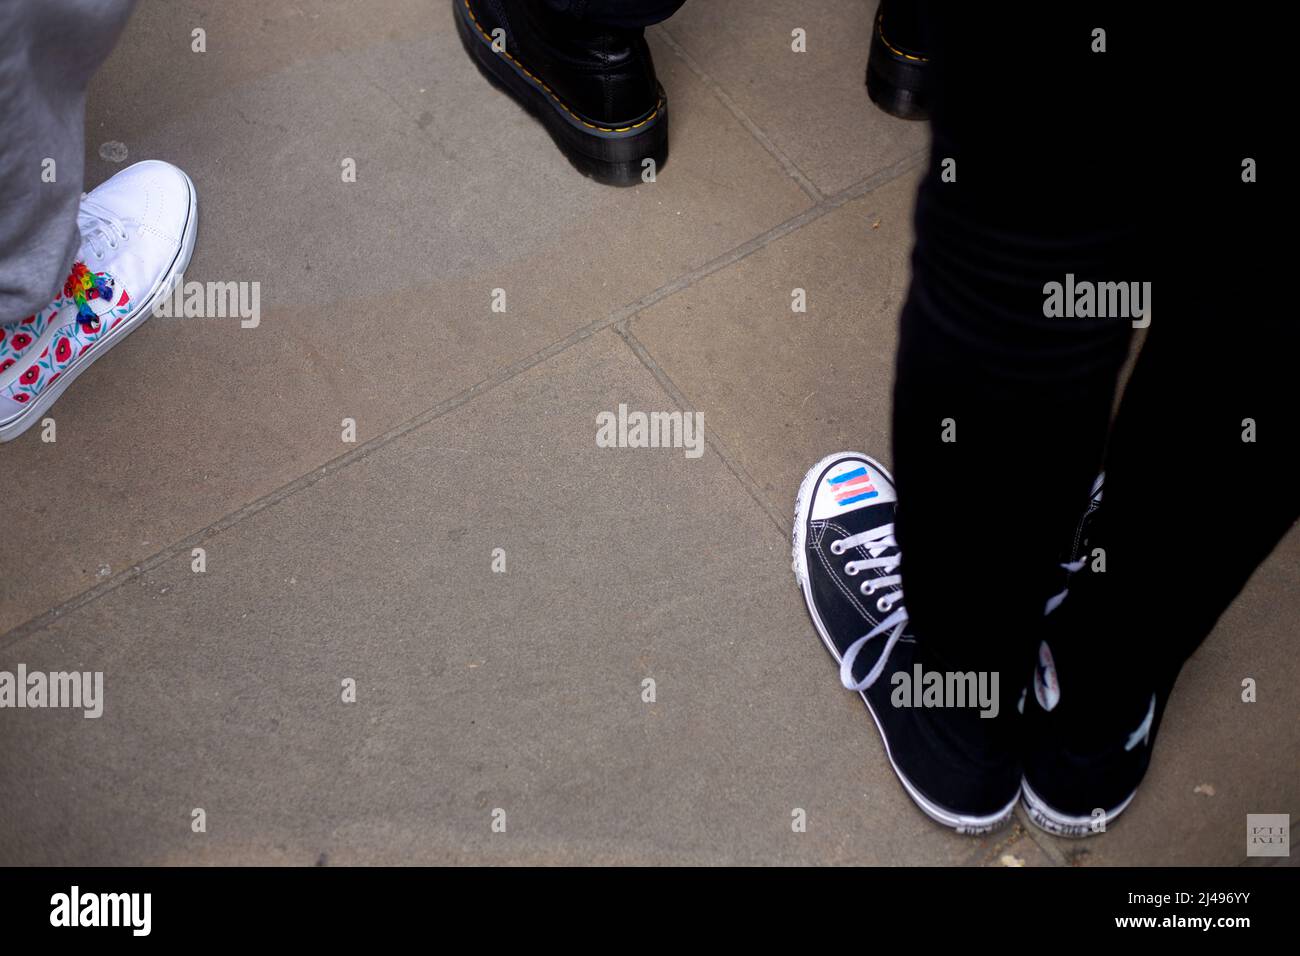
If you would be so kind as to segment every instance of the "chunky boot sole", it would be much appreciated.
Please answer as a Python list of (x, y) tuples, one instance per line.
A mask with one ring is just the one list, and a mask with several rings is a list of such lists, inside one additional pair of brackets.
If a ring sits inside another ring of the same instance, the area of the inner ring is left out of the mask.
[(929, 118), (931, 105), (927, 70), (928, 62), (925, 58), (906, 53), (890, 44), (882, 34), (881, 19), (878, 15), (874, 26), (866, 74), (866, 86), (869, 97), (879, 108), (892, 115), (907, 120), (924, 120)]
[(592, 122), (573, 111), (529, 68), (507, 52), (497, 53), (492, 49), (492, 38), (477, 18), (469, 0), (452, 0), (458, 32), (467, 52), (488, 81), (508, 94), (543, 125), (566, 158), (583, 174), (606, 185), (631, 186), (642, 181), (647, 159), (653, 160), (656, 175), (665, 166), (668, 155), (668, 115), (667, 100), (662, 87), (658, 87), (658, 103), (648, 114), (618, 126), (605, 126)]

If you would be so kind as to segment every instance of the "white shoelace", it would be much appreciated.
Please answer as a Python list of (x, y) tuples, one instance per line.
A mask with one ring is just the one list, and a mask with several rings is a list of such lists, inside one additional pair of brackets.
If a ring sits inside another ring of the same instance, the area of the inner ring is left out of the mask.
[[(861, 691), (871, 686), (883, 671), (893, 647), (903, 635), (908, 619), (907, 611), (901, 604), (903, 596), (901, 575), (896, 573), (901, 559), (892, 523), (834, 541), (829, 548), (836, 556), (857, 547), (865, 547), (870, 558), (849, 561), (845, 566), (845, 573), (854, 577), (860, 570), (881, 569), (885, 574), (867, 580), (860, 587), (860, 592), (867, 597), (885, 588), (894, 588), (877, 600), (877, 609), (887, 616), (873, 629), (850, 645), (841, 660), (841, 679), (843, 686), (850, 690)], [(862, 680), (854, 680), (853, 669), (856, 658), (866, 643), (887, 632), (888, 638), (877, 662)]]
[(103, 258), (107, 250), (115, 251), (118, 247), (118, 242), (129, 240), (129, 234), (121, 221), (111, 211), (88, 196), (83, 195), (78, 212), (77, 221), (83, 239), (89, 243), (96, 258)]

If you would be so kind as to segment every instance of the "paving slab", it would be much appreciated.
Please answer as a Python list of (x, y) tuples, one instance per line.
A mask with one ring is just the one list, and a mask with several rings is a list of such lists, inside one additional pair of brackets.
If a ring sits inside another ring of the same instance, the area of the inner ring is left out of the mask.
[[(672, 154), (656, 182), (621, 191), (595, 185), (570, 169), (535, 122), (483, 81), (459, 47), (449, 5), (376, 0), (361, 5), (318, 2), (281, 5), (235, 0), (224, 4), (142, 2), (116, 52), (94, 81), (88, 109), (88, 183), (97, 183), (120, 167), (98, 157), (99, 143), (126, 143), (129, 161), (163, 157), (187, 169), (199, 189), (200, 233), (189, 281), (260, 283), (260, 325), (243, 329), (238, 318), (153, 319), (82, 377), (53, 410), (59, 439), (43, 445), (36, 429), (0, 452), (1, 482), (16, 499), (41, 501), (49, 488), (74, 489), (54, 513), (42, 505), (12, 513), (6, 531), (27, 544), (21, 566), (5, 566), (0, 587), (0, 633), (23, 622), (349, 449), (341, 442), (343, 418), (355, 419), (361, 442), (472, 386), (808, 208), (809, 198), (670, 50), (655, 40), (655, 54), (673, 103)], [(207, 29), (207, 53), (191, 51), (191, 28)], [(504, 289), (505, 313), (491, 312), (493, 289)], [(356, 182), (344, 182), (341, 163), (356, 161)]]
[[(790, 571), (787, 540), (711, 449), (695, 460), (679, 449), (596, 448), (596, 415), (626, 402), (632, 410), (673, 410), (670, 399), (617, 335), (608, 329), (435, 421), (402, 436), (205, 541), (207, 571), (195, 574), (188, 551), (30, 634), (0, 645), (0, 668), (102, 670), (106, 705), (98, 720), (55, 710), (5, 710), (0, 727), (0, 863), (359, 862), (519, 861), (945, 863), (970, 862), (998, 842), (957, 837), (924, 819), (894, 780), (861, 700), (839, 688), (836, 669), (810, 628)], [(341, 701), (343, 679), (356, 679), (357, 703)], [(206, 811), (206, 834), (191, 832), (193, 809)], [(495, 547), (505, 549), (505, 573), (491, 570)], [(505, 810), (506, 833), (492, 833), (495, 809)], [(806, 811), (806, 832), (794, 831), (795, 810)], [(654, 703), (642, 702), (646, 679), (654, 680)]]
[[(855, 449), (886, 458), (897, 319), (910, 277), (911, 211), (920, 172), (913, 170), (752, 253), (739, 262), (640, 312), (629, 327), (676, 386), (702, 410), (737, 464), (752, 478), (768, 509), (786, 528), (790, 524), (795, 493), (808, 466), (836, 449)], [(793, 311), (795, 290), (802, 290), (807, 312)]]
[[(859, 0), (782, 0), (758, 4), (741, 0), (692, 0), (661, 27), (718, 85), (739, 108), (823, 194), (832, 194), (872, 175), (927, 146), (929, 139), (928, 124), (898, 119), (878, 110), (865, 94), (864, 77), (876, 4)], [(807, 52), (794, 52), (792, 30), (805, 30)]]

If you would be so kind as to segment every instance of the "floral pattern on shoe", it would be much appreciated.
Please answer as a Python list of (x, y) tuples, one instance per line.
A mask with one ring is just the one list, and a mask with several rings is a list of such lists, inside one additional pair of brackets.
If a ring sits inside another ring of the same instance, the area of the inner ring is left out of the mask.
[[(0, 389), (0, 395), (22, 404), (30, 403), (81, 356), (93, 348), (131, 312), (130, 298), (126, 290), (116, 290), (112, 277), (105, 273), (96, 273), (91, 281), (96, 291), (89, 298), (100, 298), (106, 303), (111, 295), (117, 295), (117, 301), (98, 315), (87, 308), (85, 294), (66, 294), (58, 298), (39, 313), (3, 329), (7, 351), (0, 353), (0, 374), (17, 363), (30, 361), (29, 366), (8, 386)], [(43, 339), (48, 341), (31, 362), (32, 345)], [(47, 334), (56, 317), (62, 315), (63, 319), (58, 328)], [(71, 276), (64, 293), (70, 293), (73, 281)], [(82, 273), (86, 272), (84, 265), (78, 262)], [(73, 277), (80, 277), (74, 267)]]
[(0, 327), (0, 372), (17, 363), (41, 336), (66, 302), (61, 295), (40, 311), (21, 320)]

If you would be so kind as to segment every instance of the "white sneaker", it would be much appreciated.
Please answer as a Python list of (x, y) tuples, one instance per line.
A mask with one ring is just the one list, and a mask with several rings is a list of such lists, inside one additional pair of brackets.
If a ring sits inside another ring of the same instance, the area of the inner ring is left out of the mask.
[(74, 378), (149, 317), (156, 303), (168, 294), (191, 259), (196, 232), (197, 206), (194, 185), (185, 173), (171, 164), (151, 159), (128, 167), (83, 197), (77, 219), (83, 240), (63, 290), (48, 307), (22, 320), (0, 326), (0, 442), (12, 440), (36, 423)]

